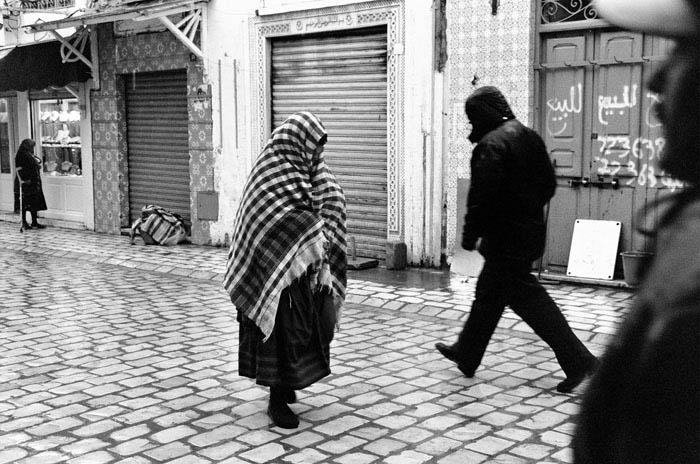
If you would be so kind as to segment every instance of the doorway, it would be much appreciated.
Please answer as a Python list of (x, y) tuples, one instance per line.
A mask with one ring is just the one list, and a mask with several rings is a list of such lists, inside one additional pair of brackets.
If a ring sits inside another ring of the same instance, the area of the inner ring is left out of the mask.
[(178, 71), (139, 73), (126, 76), (125, 83), (128, 159), (129, 195), (129, 216), (131, 224), (140, 217), (142, 207), (149, 204), (157, 205), (178, 214), (185, 219), (190, 219), (190, 167), (187, 98), (187, 70)]
[[(600, 28), (542, 34), (539, 70), (540, 74), (540, 132), (545, 140), (557, 175), (557, 191), (549, 206), (547, 245), (542, 266), (550, 272), (563, 274), (566, 270), (575, 219), (613, 220), (622, 222), (620, 250), (645, 249), (648, 238), (636, 231), (645, 219), (646, 204), (680, 186), (661, 172), (653, 164), (663, 149), (664, 142), (659, 121), (655, 118), (654, 109), (659, 97), (645, 89), (646, 82), (670, 51), (671, 41), (639, 33)], [(619, 274), (622, 266), (618, 258), (616, 268)]]

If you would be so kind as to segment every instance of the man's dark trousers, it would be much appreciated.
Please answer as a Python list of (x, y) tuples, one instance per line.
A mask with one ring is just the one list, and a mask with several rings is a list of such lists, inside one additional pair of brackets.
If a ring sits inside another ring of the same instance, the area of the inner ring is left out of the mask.
[(521, 319), (531, 327), (538, 336), (552, 348), (559, 363), (567, 377), (579, 374), (589, 365), (593, 356), (573, 332), (556, 304), (537, 280), (531, 273), (531, 263), (526, 261), (496, 260), (487, 259), (478, 279), (475, 298), (469, 316), (454, 348), (457, 353), (459, 366), (463, 372), (475, 372), (480, 364), (486, 348), (506, 306), (510, 307)]

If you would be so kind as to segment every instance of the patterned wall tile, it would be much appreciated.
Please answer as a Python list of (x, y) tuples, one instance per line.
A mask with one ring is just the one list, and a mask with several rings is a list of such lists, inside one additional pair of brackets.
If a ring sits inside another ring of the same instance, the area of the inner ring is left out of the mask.
[(190, 123), (188, 128), (189, 142), (190, 148), (199, 150), (204, 149), (209, 150), (213, 150), (213, 125), (210, 123)]
[(468, 95), (480, 85), (494, 85), (502, 90), (516, 115), (526, 125), (531, 115), (532, 89), (532, 2), (517, 0), (500, 0), (497, 16), (491, 16), (491, 3), (481, 0), (464, 0), (447, 3), (448, 68), (449, 83), (448, 134), (447, 153), (445, 165), (444, 187), (447, 194), (447, 243), (448, 255), (454, 248), (458, 233), (456, 229), (457, 219), (456, 214), (458, 202), (465, 202), (465, 198), (457, 198), (457, 180), (469, 178), (469, 163), (472, 145), (468, 140), (467, 121), (464, 111), (464, 103)]
[(114, 122), (108, 122), (104, 123), (100, 122), (93, 122), (92, 126), (93, 134), (93, 146), (99, 148), (104, 148), (117, 149), (119, 146), (119, 141), (118, 124)]
[(195, 243), (210, 244), (211, 238), (210, 225), (211, 221), (196, 220), (196, 221), (193, 220), (191, 231), (191, 240)]
[(212, 123), (212, 99), (210, 86), (206, 85), (188, 85), (188, 108), (189, 118), (192, 123), (200, 123), (204, 122), (208, 123)]
[(192, 191), (209, 191), (216, 189), (214, 173), (214, 153), (210, 150), (190, 150), (191, 182)]
[(117, 101), (112, 97), (94, 97), (92, 101), (92, 118), (93, 123), (98, 122), (103, 122), (116, 121), (120, 119), (122, 115), (120, 113), (117, 108)]
[(200, 93), (202, 88), (206, 89), (207, 94), (211, 96), (211, 90), (210, 85), (205, 83), (204, 74), (198, 69), (202, 67), (198, 62), (194, 62), (190, 61), (188, 68), (188, 95), (192, 95), (194, 93)]

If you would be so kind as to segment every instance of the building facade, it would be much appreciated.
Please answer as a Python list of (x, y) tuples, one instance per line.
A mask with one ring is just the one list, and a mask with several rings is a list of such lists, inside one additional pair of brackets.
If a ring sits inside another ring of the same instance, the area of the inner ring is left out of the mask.
[[(409, 265), (435, 267), (448, 264), (458, 242), (468, 182), (471, 151), (463, 105), (470, 92), (482, 85), (495, 85), (505, 93), (519, 119), (544, 135), (558, 176), (558, 191), (548, 209), (548, 244), (542, 267), (553, 274), (565, 274), (576, 220), (615, 221), (621, 223), (620, 250), (649, 246), (636, 227), (656, 219), (633, 214), (658, 197), (681, 187), (652, 167), (664, 144), (653, 109), (658, 99), (644, 90), (643, 82), (669, 51), (669, 41), (613, 29), (597, 17), (589, 2), (566, 0), (501, 1), (459, 0), (292, 1), (286, 0), (159, 0), (140, 2), (99, 1), (79, 13), (53, 22), (44, 20), (29, 29), (36, 33), (57, 32), (66, 27), (89, 31), (92, 52), (92, 79), (82, 85), (83, 99), (78, 101), (90, 139), (90, 153), (83, 155), (83, 173), (89, 168), (93, 186), (89, 194), (93, 214), (85, 213), (82, 224), (99, 232), (118, 233), (136, 219), (143, 204), (157, 203), (182, 215), (191, 223), (191, 241), (202, 244), (228, 246), (237, 208), (248, 171), (274, 127), (294, 111), (312, 110), (325, 122), (329, 135), (325, 158), (346, 192), (351, 250), (359, 256), (384, 258), (387, 244), (405, 243)], [(3, 189), (2, 209), (9, 206)]]

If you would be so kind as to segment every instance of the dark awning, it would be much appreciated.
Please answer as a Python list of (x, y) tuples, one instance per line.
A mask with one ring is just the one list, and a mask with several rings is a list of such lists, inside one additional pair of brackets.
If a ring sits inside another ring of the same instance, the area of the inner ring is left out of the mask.
[[(0, 60), (0, 91), (14, 90), (19, 91), (25, 91), (31, 89), (44, 89), (51, 86), (62, 87), (71, 83), (84, 82), (92, 77), (91, 70), (85, 63), (79, 60), (72, 62), (62, 63), (61, 45), (60, 41), (50, 41), (30, 45), (17, 47)], [(88, 59), (90, 56), (90, 47), (86, 46), (84, 53)]]

